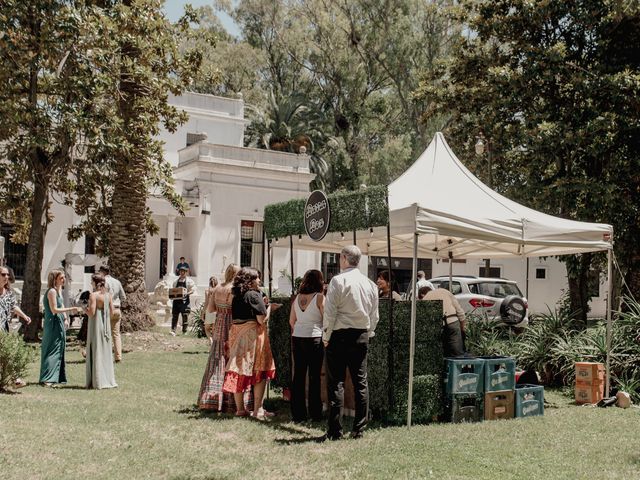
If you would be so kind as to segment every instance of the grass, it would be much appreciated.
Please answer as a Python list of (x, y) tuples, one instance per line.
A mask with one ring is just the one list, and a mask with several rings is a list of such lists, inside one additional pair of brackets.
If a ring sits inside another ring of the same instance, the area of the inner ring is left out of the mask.
[[(68, 383), (67, 387), (51, 390), (32, 383), (15, 394), (0, 394), (0, 479), (118, 478), (219, 479), (253, 478), (454, 479), (640, 479), (640, 411), (635, 408), (624, 410), (616, 408), (598, 409), (571, 405), (571, 400), (557, 392), (546, 392), (548, 402), (544, 417), (455, 425), (450, 424), (368, 429), (363, 439), (318, 443), (313, 440), (323, 433), (322, 425), (297, 425), (289, 422), (286, 404), (275, 401), (280, 414), (268, 423), (202, 414), (194, 407), (206, 359), (206, 340), (169, 336), (165, 330), (123, 337), (127, 352), (122, 363), (116, 366), (117, 390), (84, 391), (84, 364), (76, 347), (68, 350)], [(26, 380), (37, 382), (39, 362), (35, 362)]]

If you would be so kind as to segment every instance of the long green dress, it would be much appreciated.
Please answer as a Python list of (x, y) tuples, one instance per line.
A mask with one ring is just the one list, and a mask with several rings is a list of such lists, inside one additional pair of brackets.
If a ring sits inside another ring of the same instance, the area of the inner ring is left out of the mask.
[(95, 315), (88, 317), (88, 323), (86, 369), (86, 388), (100, 389), (118, 387), (115, 380), (112, 351), (112, 339), (110, 322), (109, 303), (109, 294), (105, 294), (103, 308), (96, 308)]
[[(66, 339), (66, 335), (64, 323), (65, 319), (64, 314), (54, 314), (49, 306), (48, 291), (44, 296), (43, 301), (44, 311), (43, 334), (41, 346), (41, 354), (40, 383), (66, 383), (65, 359)], [(57, 308), (63, 308), (63, 300), (60, 294), (56, 291)]]

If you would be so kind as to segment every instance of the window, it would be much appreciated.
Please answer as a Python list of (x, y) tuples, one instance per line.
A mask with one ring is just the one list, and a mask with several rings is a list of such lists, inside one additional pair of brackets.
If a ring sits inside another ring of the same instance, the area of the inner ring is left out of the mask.
[(522, 296), (522, 294), (516, 284), (501, 282), (483, 282), (481, 283), (477, 283), (477, 293), (484, 295), (493, 297), (498, 298), (504, 298), (511, 295)]
[(321, 269), (324, 278), (327, 283), (331, 280), (332, 277), (340, 272), (339, 259), (340, 254), (334, 253), (322, 252), (321, 259)]
[(167, 273), (168, 251), (168, 238), (160, 238), (160, 259), (159, 278), (163, 278)]
[(486, 272), (486, 266), (482, 266), (480, 267), (479, 268), (479, 272), (478, 276), (488, 278), (501, 278), (501, 267), (496, 267), (490, 266), (489, 273), (487, 276)]
[(241, 227), (240, 262), (240, 267), (251, 267), (262, 271), (263, 267), (263, 222), (245, 220), (241, 220)]
[[(95, 237), (87, 235), (85, 237), (85, 256), (89, 254), (95, 254)], [(95, 273), (95, 266), (84, 266), (84, 273), (88, 273), (91, 274)]]
[[(462, 288), (460, 282), (456, 281), (453, 281), (452, 289), (451, 291), (454, 295), (458, 294), (462, 292)], [(447, 279), (446, 281), (442, 281), (432, 282), (436, 288), (442, 288), (448, 290), (449, 290), (449, 282)]]
[(4, 264), (12, 268), (14, 272), (16, 279), (20, 280), (24, 280), (24, 275), (26, 260), (27, 244), (16, 244), (11, 241), (11, 236), (15, 230), (11, 224), (0, 223), (0, 235), (5, 238)]
[(535, 270), (535, 279), (546, 279), (546, 270), (548, 270), (544, 267), (537, 267)]
[(600, 272), (598, 271), (591, 270), (588, 275), (587, 284), (588, 291), (588, 295), (593, 298), (594, 297), (599, 297), (600, 295), (599, 286), (600, 288)]

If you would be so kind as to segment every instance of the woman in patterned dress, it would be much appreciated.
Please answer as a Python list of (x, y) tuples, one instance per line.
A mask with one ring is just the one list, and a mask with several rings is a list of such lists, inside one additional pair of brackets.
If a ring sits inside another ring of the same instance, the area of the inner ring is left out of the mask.
[(232, 295), (231, 291), (233, 280), (240, 268), (237, 264), (230, 264), (225, 271), (224, 283), (215, 287), (209, 295), (206, 311), (217, 314), (211, 338), (211, 344), (209, 357), (202, 381), (198, 399), (198, 408), (204, 410), (227, 412), (233, 412), (235, 408), (232, 393), (223, 393), (222, 388), (224, 379), (227, 360), (225, 349), (226, 349), (232, 317), (231, 311)]
[(223, 391), (233, 393), (237, 409), (236, 416), (248, 416), (249, 412), (243, 404), (243, 393), (253, 386), (255, 406), (252, 417), (263, 420), (272, 413), (263, 410), (262, 403), (267, 380), (275, 377), (275, 366), (266, 330), (266, 326), (272, 309), (276, 309), (279, 305), (273, 304), (266, 305), (265, 298), (260, 290), (260, 280), (257, 270), (250, 268), (242, 268), (236, 276), (233, 283), (232, 324), (229, 336), (229, 359), (223, 385)]

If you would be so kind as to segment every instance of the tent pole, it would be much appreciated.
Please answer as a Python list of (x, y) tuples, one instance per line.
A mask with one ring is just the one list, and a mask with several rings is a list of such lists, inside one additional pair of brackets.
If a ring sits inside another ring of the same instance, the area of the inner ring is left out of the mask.
[(606, 372), (605, 393), (605, 397), (609, 397), (610, 393), (610, 361), (611, 345), (612, 323), (612, 250), (611, 246), (607, 251), (607, 309), (606, 344)]
[(353, 244), (356, 245), (357, 245), (357, 240), (356, 231), (354, 228), (353, 233)]
[[(395, 380), (394, 357), (394, 332), (393, 311), (394, 303), (392, 299), (392, 287), (389, 291), (388, 326), (389, 330), (388, 358), (388, 402), (390, 411), (392, 411), (394, 406), (394, 390)], [(391, 251), (390, 228), (390, 222), (388, 219), (387, 226), (387, 259), (389, 279), (391, 280)], [(388, 206), (388, 197), (387, 195), (386, 202)]]
[(449, 291), (452, 292), (452, 270), (453, 258), (453, 254), (450, 250), (448, 253), (449, 261)]
[(294, 262), (293, 239), (291, 234), (290, 237), (290, 256), (291, 278), (292, 283), (291, 288), (291, 295), (293, 296), (295, 293), (295, 281), (294, 266)]
[[(408, 401), (407, 426), (411, 428), (412, 420), (412, 406), (413, 384), (414, 368), (415, 346), (415, 335), (417, 300), (417, 295), (411, 295), (411, 311), (410, 334), (410, 345), (409, 368)], [(418, 234), (417, 231), (414, 235), (412, 266), (412, 279), (417, 279), (417, 263), (418, 241)]]
[(268, 286), (269, 298), (273, 297), (272, 296), (272, 279), (273, 281), (272, 272), (272, 244), (271, 240), (267, 240), (267, 256), (268, 278)]
[(526, 279), (525, 284), (526, 296), (529, 301), (529, 284), (530, 266), (529, 257), (526, 257)]

